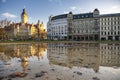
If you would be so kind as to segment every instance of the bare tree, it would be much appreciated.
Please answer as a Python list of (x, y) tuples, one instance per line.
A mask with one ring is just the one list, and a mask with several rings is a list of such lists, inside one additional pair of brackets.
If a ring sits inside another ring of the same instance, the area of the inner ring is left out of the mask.
[(11, 21), (10, 21), (6, 19), (2, 19), (4, 20), (0, 20), (0, 27), (4, 28), (6, 26), (10, 25)]

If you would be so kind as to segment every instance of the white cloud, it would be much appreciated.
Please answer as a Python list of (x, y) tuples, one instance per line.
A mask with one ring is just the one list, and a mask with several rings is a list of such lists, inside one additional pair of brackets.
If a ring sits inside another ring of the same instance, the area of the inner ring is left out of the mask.
[(65, 11), (62, 13), (67, 14), (69, 13), (69, 11)]
[(54, 0), (49, 0), (51, 2)]
[(64, 0), (47, 0), (50, 2), (55, 2), (59, 4), (60, 5), (62, 5), (62, 1)]
[(10, 18), (16, 18), (17, 16), (13, 14), (6, 12), (2, 14), (3, 17)]
[(72, 6), (72, 7), (69, 8), (73, 10), (77, 9), (77, 7), (76, 6)]
[(51, 2), (53, 1), (58, 2), (63, 1), (61, 0), (47, 0)]
[(101, 10), (100, 9), (100, 13), (104, 14), (115, 13), (120, 13), (120, 6), (118, 5), (114, 5), (116, 6), (112, 6), (108, 9), (109, 8), (105, 8)]
[(33, 22), (33, 18), (32, 17), (28, 17), (29, 22), (33, 23), (31, 22)]
[(120, 7), (118, 6), (112, 6), (112, 9), (116, 9)]
[(8, 0), (0, 0), (4, 3)]
[(29, 17), (30, 21), (32, 18), (33, 17)]

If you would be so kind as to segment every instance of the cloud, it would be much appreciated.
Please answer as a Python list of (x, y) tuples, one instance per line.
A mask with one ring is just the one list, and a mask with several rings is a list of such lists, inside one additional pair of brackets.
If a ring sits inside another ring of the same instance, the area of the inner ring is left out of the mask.
[(16, 18), (17, 16), (13, 14), (6, 12), (2, 14), (3, 17), (10, 18)]
[(47, 0), (51, 2), (53, 1), (58, 2), (63, 0)]
[(72, 6), (72, 7), (69, 8), (73, 10), (77, 9), (77, 7), (76, 6)]
[(69, 11), (65, 11), (62, 13), (67, 14), (69, 13)]
[(119, 6), (114, 6), (110, 9), (117, 9), (118, 7)]
[(111, 10), (112, 9), (118, 9), (120, 6), (115, 5), (117, 6), (112, 6)]
[(0, 0), (4, 3), (8, 0)]
[(118, 5), (113, 5), (115, 6), (111, 6), (109, 9), (107, 8), (100, 10), (100, 13), (104, 14), (115, 13), (120, 13), (120, 6)]
[(61, 2), (63, 0), (47, 0), (50, 2)]
[(47, 0), (51, 2), (54, 0)]
[(58, 5), (62, 5), (62, 1), (64, 0), (47, 0), (50, 2), (54, 2), (60, 4)]
[(114, 5), (116, 6), (112, 6), (110, 10), (111, 12), (118, 13), (120, 12), (120, 5)]
[(47, 0), (51, 2), (54, 0)]
[(31, 22), (33, 22), (33, 18), (32, 17), (28, 17), (29, 22), (33, 23)]

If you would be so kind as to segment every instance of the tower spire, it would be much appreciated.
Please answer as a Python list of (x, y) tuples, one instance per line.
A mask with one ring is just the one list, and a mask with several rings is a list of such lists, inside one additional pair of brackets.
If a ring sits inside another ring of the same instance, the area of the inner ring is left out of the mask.
[(40, 24), (40, 20), (38, 18), (38, 24)]
[(26, 9), (24, 8), (22, 13), (21, 16), (21, 22), (23, 23), (27, 23), (28, 19), (26, 11)]

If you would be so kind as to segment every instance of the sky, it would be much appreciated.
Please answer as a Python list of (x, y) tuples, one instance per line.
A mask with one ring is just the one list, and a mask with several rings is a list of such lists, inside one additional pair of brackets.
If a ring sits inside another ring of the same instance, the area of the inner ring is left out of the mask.
[(46, 25), (49, 19), (50, 14), (51, 15), (55, 16), (56, 15), (64, 14), (70, 12), (71, 10), (73, 14), (85, 13), (92, 12), (96, 7), (99, 11), (100, 9), (100, 14), (107, 14), (116, 13), (120, 13), (120, 0), (0, 0), (0, 20), (7, 18), (9, 20), (13, 22), (21, 22), (21, 14), (23, 10), (23, 8), (26, 8), (26, 10), (28, 17), (28, 23), (32, 23), (36, 24), (38, 20), (38, 19), (42, 22), (43, 22), (45, 27), (46, 29)]

